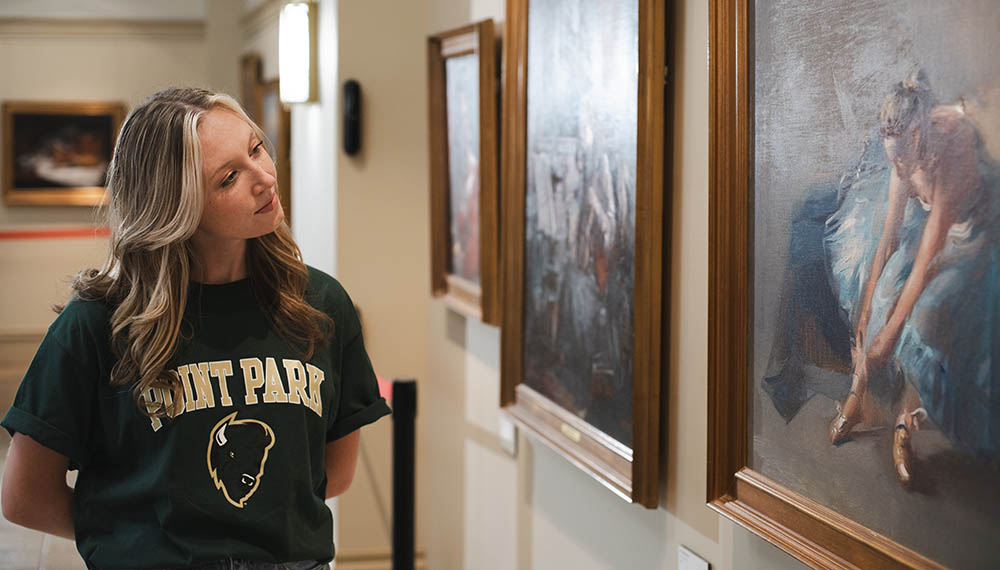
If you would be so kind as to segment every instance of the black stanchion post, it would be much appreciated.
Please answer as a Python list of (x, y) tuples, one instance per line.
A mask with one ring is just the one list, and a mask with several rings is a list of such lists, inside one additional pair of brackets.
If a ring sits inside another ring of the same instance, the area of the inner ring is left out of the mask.
[(415, 557), (414, 521), (415, 479), (414, 471), (415, 459), (416, 380), (393, 380), (393, 387), (393, 506), (392, 529), (392, 570), (413, 570)]

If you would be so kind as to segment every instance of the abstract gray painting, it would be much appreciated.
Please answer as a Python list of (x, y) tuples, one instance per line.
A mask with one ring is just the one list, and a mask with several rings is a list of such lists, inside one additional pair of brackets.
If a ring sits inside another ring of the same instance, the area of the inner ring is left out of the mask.
[(628, 446), (632, 443), (633, 298), (634, 284), (638, 61), (638, 3), (591, 0), (531, 0), (529, 7), (528, 28), (527, 135), (524, 351), (525, 384)]

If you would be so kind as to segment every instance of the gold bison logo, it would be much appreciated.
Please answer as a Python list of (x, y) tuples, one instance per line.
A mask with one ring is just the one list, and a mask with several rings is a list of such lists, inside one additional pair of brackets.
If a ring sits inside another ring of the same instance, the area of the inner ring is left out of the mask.
[(217, 489), (221, 490), (227, 500), (236, 507), (242, 508), (257, 489), (263, 474), (269, 451), (275, 443), (275, 436), (271, 427), (261, 421), (253, 419), (236, 420), (237, 412), (233, 412), (218, 422), (211, 432), (207, 454), (208, 469)]

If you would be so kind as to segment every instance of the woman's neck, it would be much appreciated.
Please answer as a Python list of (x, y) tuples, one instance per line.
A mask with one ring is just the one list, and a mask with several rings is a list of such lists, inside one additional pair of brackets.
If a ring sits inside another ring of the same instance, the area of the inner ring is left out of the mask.
[(194, 257), (191, 269), (191, 280), (205, 284), (220, 284), (233, 282), (247, 277), (246, 252), (246, 240), (235, 240), (222, 243), (218, 242), (208, 243), (196, 234), (192, 239)]

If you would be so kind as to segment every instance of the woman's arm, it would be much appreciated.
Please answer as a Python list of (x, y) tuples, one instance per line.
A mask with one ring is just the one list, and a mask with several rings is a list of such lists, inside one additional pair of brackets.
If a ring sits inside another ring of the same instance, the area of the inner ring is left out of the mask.
[(326, 498), (332, 498), (345, 492), (351, 484), (356, 468), (358, 456), (360, 439), (360, 429), (326, 444), (325, 453), (325, 466), (327, 478), (326, 491)]
[(74, 540), (74, 529), (72, 513), (73, 490), (66, 484), (66, 475), (69, 462), (68, 458), (38, 443), (26, 435), (15, 433), (12, 439), (3, 475), (1, 502), (4, 517), (11, 522), (29, 528)]
[(895, 252), (898, 246), (898, 237), (905, 211), (905, 206), (909, 192), (909, 183), (899, 177), (897, 170), (894, 166), (891, 173), (889, 192), (889, 205), (881, 236), (870, 267), (861, 303), (861, 308), (855, 330), (856, 350), (864, 350), (864, 337), (870, 315), (871, 303), (876, 286), (886, 263), (891, 255)]
[(944, 199), (943, 193), (935, 191), (935, 197), (942, 197), (933, 204), (923, 231), (913, 267), (885, 324), (872, 341), (866, 356), (869, 366), (876, 367), (884, 364), (901, 333), (903, 325), (933, 274), (932, 262), (937, 253), (943, 248), (950, 227), (957, 220), (950, 203)]
[(977, 191), (981, 183), (978, 167), (978, 135), (975, 128), (962, 112), (954, 107), (940, 107), (933, 110), (929, 149), (933, 159), (926, 159), (926, 170), (921, 171), (923, 182), (931, 187), (931, 210), (922, 232), (913, 267), (884, 325), (870, 344), (867, 356), (872, 367), (883, 365), (897, 342), (905, 322), (934, 272), (933, 259), (944, 247), (949, 229), (959, 218), (961, 205), (969, 202), (971, 194)]

